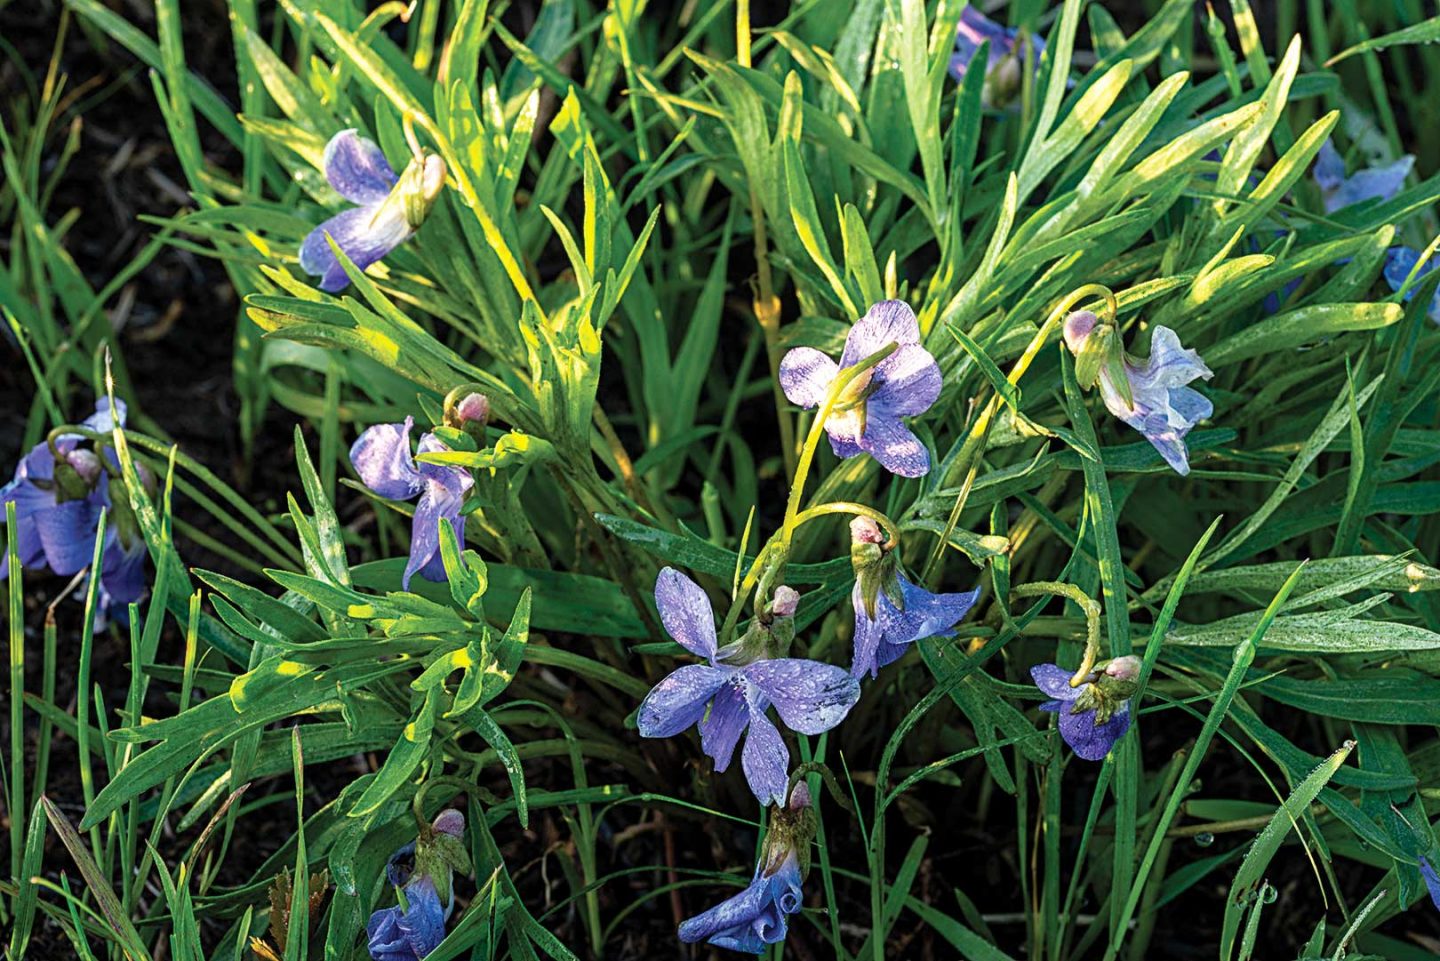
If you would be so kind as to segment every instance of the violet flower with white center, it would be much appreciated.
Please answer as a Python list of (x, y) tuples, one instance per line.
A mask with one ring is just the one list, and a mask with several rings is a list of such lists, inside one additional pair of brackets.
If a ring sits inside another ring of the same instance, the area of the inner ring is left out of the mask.
[(419, 961), (435, 950), (445, 937), (445, 923), (454, 907), (453, 871), (469, 871), (469, 858), (462, 841), (465, 823), (463, 813), (448, 808), (413, 842), (397, 850), (387, 862), (386, 875), (388, 882), (401, 891), (401, 904), (373, 912), (367, 924), (367, 948), (373, 961)]
[(957, 28), (955, 51), (950, 60), (949, 71), (957, 82), (963, 80), (983, 43), (989, 42), (981, 104), (988, 110), (1004, 110), (1013, 106), (1021, 90), (1024, 71), (1023, 56), (1028, 53), (1033, 71), (1037, 71), (1046, 46), (1042, 38), (1027, 35), (1023, 47), (1018, 42), (1018, 29), (1003, 26), (989, 19), (973, 5), (967, 5), (962, 11)]
[[(374, 425), (363, 432), (350, 449), (351, 462), (363, 483), (379, 496), (394, 500), (408, 500), (420, 496), (413, 515), (410, 553), (401, 584), (407, 591), (412, 576), (417, 572), (427, 580), (442, 581), (446, 579), (440, 548), (440, 520), (449, 520), (459, 542), (463, 546), (465, 517), (459, 512), (474, 481), (469, 471), (457, 466), (417, 463), (411, 453), (409, 436), (413, 426), (413, 418), (408, 416), (403, 423)], [(432, 433), (426, 432), (419, 441), (418, 452), (422, 454), (449, 449)]]
[(300, 248), (299, 261), (306, 274), (321, 276), (320, 290), (339, 293), (350, 281), (326, 239), (327, 233), (361, 272), (383, 258), (418, 231), (443, 188), (446, 172), (445, 162), (437, 155), (419, 153), (398, 177), (377, 144), (350, 128), (336, 134), (327, 144), (324, 155), (324, 173), (332, 188), (343, 198), (359, 205), (333, 216), (311, 231)]
[[(145, 544), (129, 510), (128, 500), (112, 500), (111, 479), (99, 455), (80, 445), (87, 440), (78, 434), (61, 434), (52, 446), (43, 442), (35, 446), (18, 464), (12, 480), (0, 490), (0, 505), (14, 501), (16, 509), (18, 555), (23, 568), (47, 566), (58, 576), (75, 574), (91, 563), (100, 510), (110, 509), (102, 555), (98, 617), (112, 607), (122, 607), (144, 595), (143, 563), (146, 555)], [(101, 397), (94, 413), (80, 424), (102, 435), (125, 423), (126, 405), (117, 400), (113, 417), (108, 397)], [(8, 557), (0, 557), (0, 578), (8, 576)], [(142, 480), (150, 480), (149, 472), (137, 464)], [(115, 465), (113, 451), (104, 455)]]
[(893, 343), (898, 348), (849, 384), (824, 424), (834, 453), (842, 459), (869, 452), (884, 468), (902, 477), (919, 477), (929, 472), (930, 453), (900, 418), (925, 413), (939, 396), (943, 384), (940, 371), (932, 355), (921, 346), (918, 320), (909, 306), (900, 300), (875, 303), (851, 328), (839, 363), (812, 347), (797, 347), (787, 352), (780, 365), (779, 376), (785, 395), (794, 403), (806, 409), (822, 405), (839, 374)]
[(695, 943), (704, 940), (717, 947), (762, 955), (768, 946), (783, 941), (788, 933), (788, 916), (800, 910), (802, 899), (801, 885), (808, 868), (808, 846), (815, 832), (810, 793), (802, 780), (792, 790), (788, 805), (773, 810), (769, 831), (751, 882), (745, 890), (680, 925), (679, 936), (682, 942)]
[(899, 567), (898, 551), (883, 549), (884, 536), (875, 521), (867, 517), (856, 517), (851, 521), (852, 558), (857, 578), (851, 595), (855, 616), (851, 675), (859, 679), (868, 673), (872, 678), (878, 676), (878, 670), (900, 658), (915, 641), (952, 632), (978, 599), (979, 591), (934, 594), (912, 583)]
[(766, 618), (782, 623), (793, 616), (793, 591), (777, 587), (775, 600), (742, 639), (720, 651), (712, 606), (703, 589), (687, 576), (668, 566), (657, 577), (655, 596), (662, 623), (670, 637), (707, 663), (682, 666), (658, 683), (645, 698), (638, 711), (638, 730), (644, 737), (670, 737), (698, 724), (703, 751), (714, 760), (717, 773), (725, 771), (743, 734), (742, 766), (749, 786), (760, 803), (778, 802), (786, 787), (790, 752), (767, 712), (772, 704), (787, 727), (802, 734), (818, 735), (840, 723), (859, 698), (859, 684), (841, 668), (809, 660), (775, 656), (773, 636), (793, 632), (793, 624), (764, 624)]
[[(1399, 292), (1420, 260), (1420, 253), (1409, 246), (1397, 246), (1389, 248), (1383, 274), (1387, 283), (1393, 291)], [(1416, 273), (1415, 281), (1406, 292), (1403, 298), (1407, 303), (1412, 300), (1423, 278), (1440, 264), (1440, 253), (1431, 257)], [(1427, 310), (1427, 316), (1436, 323), (1440, 323), (1440, 290), (1437, 290)]]
[(1333, 213), (1346, 207), (1372, 199), (1389, 200), (1401, 189), (1414, 164), (1414, 156), (1406, 155), (1386, 166), (1362, 169), (1347, 177), (1344, 160), (1328, 138), (1318, 153), (1313, 170), (1313, 177), (1321, 192), (1326, 212)]
[(1103, 760), (1117, 742), (1129, 729), (1131, 722), (1129, 699), (1136, 691), (1141, 662), (1138, 657), (1127, 655), (1112, 660), (1101, 669), (1089, 673), (1080, 685), (1072, 687), (1073, 672), (1067, 671), (1052, 663), (1031, 667), (1031, 675), (1037, 687), (1052, 699), (1041, 705), (1041, 710), (1057, 714), (1061, 736), (1079, 758), (1092, 761)]
[[(1183, 349), (1175, 332), (1168, 327), (1156, 326), (1153, 331), (1150, 357), (1143, 360), (1133, 358), (1119, 348), (1118, 337), (1113, 340), (1118, 356), (1100, 364), (1098, 377), (1103, 401), (1113, 415), (1141, 433), (1159, 452), (1170, 467), (1182, 476), (1189, 473), (1188, 452), (1184, 438), (1195, 425), (1213, 414), (1213, 403), (1202, 394), (1186, 385), (1197, 378), (1208, 379), (1214, 375), (1194, 349)], [(1064, 324), (1064, 339), (1071, 352), (1080, 357), (1097, 326), (1097, 316), (1088, 310), (1069, 314)], [(1126, 384), (1117, 384), (1117, 369), (1122, 372)]]

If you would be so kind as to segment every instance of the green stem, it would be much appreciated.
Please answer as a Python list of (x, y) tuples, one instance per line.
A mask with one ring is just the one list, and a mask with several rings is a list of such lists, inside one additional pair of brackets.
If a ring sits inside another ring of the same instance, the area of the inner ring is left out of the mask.
[(844, 514), (864, 516), (876, 521), (886, 531), (887, 541), (883, 548), (887, 552), (898, 546), (901, 534), (899, 526), (884, 513), (868, 506), (854, 502), (836, 501), (808, 508), (797, 515), (794, 522), (796, 529), (807, 521), (823, 516), (837, 514)]
[(1087, 625), (1087, 637), (1085, 653), (1080, 666), (1069, 681), (1070, 687), (1075, 688), (1084, 683), (1091, 672), (1099, 656), (1100, 646), (1101, 617), (1102, 611), (1099, 603), (1085, 594), (1075, 585), (1061, 582), (1045, 581), (1018, 585), (1012, 588), (1011, 595), (1018, 597), (1031, 597), (1043, 595), (1051, 595), (1063, 597), (1076, 603), (1085, 614)]

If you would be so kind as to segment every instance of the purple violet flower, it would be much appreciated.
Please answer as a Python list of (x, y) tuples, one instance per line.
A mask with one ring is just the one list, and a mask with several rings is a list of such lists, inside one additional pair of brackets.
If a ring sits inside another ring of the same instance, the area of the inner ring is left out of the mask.
[[(643, 737), (672, 737), (698, 724), (703, 751), (714, 760), (716, 772), (725, 772), (743, 733), (742, 768), (753, 793), (763, 803), (778, 802), (786, 787), (790, 752), (766, 711), (772, 704), (787, 728), (814, 736), (835, 727), (859, 699), (859, 683), (841, 668), (809, 660), (774, 656), (769, 640), (769, 629), (752, 621), (752, 633), (719, 651), (712, 605), (704, 590), (687, 576), (668, 566), (657, 577), (655, 596), (662, 623), (670, 637), (707, 663), (682, 666), (658, 683), (645, 698), (638, 711), (638, 730)], [(792, 590), (778, 587), (768, 615), (778, 620), (793, 616)]]
[[(979, 591), (934, 594), (909, 581), (892, 556), (879, 559), (884, 536), (876, 522), (867, 517), (857, 517), (851, 522), (852, 559), (859, 558), (861, 551), (868, 551), (866, 562), (857, 565), (857, 579), (851, 594), (855, 617), (851, 675), (859, 679), (868, 673), (872, 678), (878, 676), (878, 670), (900, 658), (915, 641), (952, 632), (978, 599)], [(874, 600), (867, 605), (867, 595)]]
[[(20, 461), (10, 482), (0, 489), (0, 505), (14, 501), (16, 509), (18, 555), (23, 568), (47, 566), (60, 577), (76, 574), (91, 562), (101, 507), (110, 508), (101, 565), (98, 617), (108, 610), (140, 600), (144, 593), (145, 544), (128, 509), (128, 499), (122, 506), (111, 500), (111, 479), (99, 456), (92, 449), (79, 447), (86, 439), (73, 433), (57, 437), (53, 450), (44, 442), (37, 445)], [(113, 417), (108, 397), (100, 397), (95, 412), (81, 424), (93, 432), (106, 433), (125, 423), (126, 406), (118, 399)], [(0, 578), (8, 577), (8, 557), (0, 557)], [(137, 464), (143, 480), (149, 480), (149, 472)], [(112, 451), (105, 452), (113, 468), (116, 462)], [(55, 452), (64, 460), (57, 463)]]
[(1440, 875), (1427, 857), (1420, 857), (1419, 864), (1421, 875), (1431, 899), (1436, 908), (1440, 910)]
[(445, 923), (453, 909), (453, 870), (469, 870), (469, 860), (463, 846), (464, 816), (457, 810), (447, 808), (419, 838), (396, 851), (386, 865), (387, 882), (401, 890), (401, 904), (375, 911), (367, 923), (367, 945), (372, 961), (419, 961), (435, 950), (445, 937)]
[(875, 303), (851, 328), (839, 364), (812, 347), (797, 347), (787, 352), (780, 365), (779, 375), (786, 397), (806, 409), (821, 405), (839, 374), (892, 343), (899, 347), (849, 385), (824, 424), (835, 455), (844, 459), (869, 452), (884, 468), (902, 477), (919, 477), (929, 472), (930, 453), (900, 418), (925, 413), (939, 396), (943, 384), (940, 371), (932, 355), (921, 346), (918, 320), (909, 306), (900, 300)]
[(682, 942), (693, 943), (705, 940), (716, 947), (762, 955), (768, 946), (783, 941), (788, 933), (788, 916), (799, 911), (802, 903), (802, 885), (813, 827), (808, 830), (802, 825), (809, 823), (811, 799), (807, 786), (802, 780), (795, 785), (788, 806), (777, 811), (751, 882), (745, 890), (680, 925), (679, 936)]
[[(981, 104), (989, 110), (1005, 110), (1013, 105), (1020, 92), (1023, 79), (1022, 51), (1017, 49), (1018, 29), (1003, 26), (989, 19), (973, 5), (967, 5), (962, 11), (957, 30), (955, 49), (950, 61), (949, 72), (957, 82), (962, 82), (982, 43), (989, 42)], [(1024, 43), (1034, 70), (1038, 71), (1045, 48), (1044, 39), (1028, 35)]]
[(1079, 758), (1092, 761), (1102, 760), (1131, 726), (1129, 698), (1135, 692), (1141, 664), (1139, 657), (1128, 655), (1110, 661), (1102, 670), (1092, 671), (1081, 685), (1073, 688), (1070, 683), (1074, 673), (1051, 663), (1031, 667), (1031, 676), (1037, 687), (1052, 699), (1041, 705), (1041, 710), (1057, 714), (1061, 736)]
[[(1419, 261), (1420, 253), (1409, 246), (1395, 246), (1388, 250), (1383, 274), (1387, 283), (1393, 291), (1399, 292)], [(1431, 257), (1416, 273), (1415, 281), (1406, 292), (1403, 299), (1408, 303), (1412, 300), (1420, 283), (1425, 276), (1440, 265), (1440, 253)], [(1427, 316), (1436, 323), (1440, 323), (1440, 290), (1437, 290), (1427, 311)]]
[(350, 281), (326, 240), (327, 233), (361, 272), (383, 258), (416, 233), (442, 190), (446, 172), (444, 161), (436, 155), (424, 155), (411, 161), (399, 178), (376, 143), (349, 129), (337, 133), (327, 144), (324, 154), (324, 173), (332, 188), (343, 198), (359, 205), (333, 216), (309, 233), (299, 250), (300, 267), (308, 274), (321, 276), (320, 290), (339, 293)]
[[(409, 560), (401, 583), (407, 591), (412, 575), (418, 571), (426, 580), (444, 581), (446, 576), (440, 551), (440, 522), (443, 518), (451, 523), (460, 544), (464, 543), (465, 517), (459, 512), (474, 481), (468, 470), (457, 466), (417, 463), (411, 453), (409, 436), (413, 426), (413, 417), (407, 417), (403, 423), (379, 424), (365, 430), (350, 449), (351, 462), (363, 483), (379, 496), (394, 500), (409, 500), (419, 496), (413, 518)], [(427, 432), (419, 440), (418, 453), (424, 454), (448, 449), (434, 434)]]
[[(1106, 407), (1113, 415), (1141, 433), (1159, 452), (1170, 467), (1183, 476), (1189, 474), (1188, 453), (1184, 438), (1195, 425), (1213, 414), (1213, 403), (1202, 394), (1186, 385), (1196, 378), (1208, 379), (1214, 375), (1195, 350), (1183, 348), (1175, 332), (1164, 325), (1153, 329), (1150, 358), (1138, 360), (1122, 352), (1123, 369), (1133, 403), (1129, 402), (1116, 385), (1109, 365), (1101, 365), (1099, 376), (1101, 395)], [(1097, 317), (1088, 310), (1069, 314), (1064, 324), (1064, 338), (1072, 353), (1079, 355), (1096, 326)]]
[(1401, 189), (1414, 164), (1414, 156), (1406, 155), (1386, 166), (1362, 169), (1347, 178), (1344, 160), (1328, 138), (1318, 153), (1313, 170), (1313, 177), (1322, 194), (1326, 212), (1333, 213), (1346, 207), (1374, 199), (1389, 200)]

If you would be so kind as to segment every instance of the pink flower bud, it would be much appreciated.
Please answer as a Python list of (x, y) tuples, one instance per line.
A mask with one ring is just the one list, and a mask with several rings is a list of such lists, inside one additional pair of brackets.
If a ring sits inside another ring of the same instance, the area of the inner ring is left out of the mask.
[(796, 613), (800, 593), (790, 587), (782, 585), (775, 589), (770, 606), (771, 614), (778, 617), (791, 617)]
[(451, 808), (443, 811), (437, 816), (432, 825), (434, 831), (460, 838), (464, 833), (465, 823), (465, 818), (462, 812), (457, 809)]
[(850, 526), (852, 543), (882, 544), (885, 538), (883, 533), (877, 522), (867, 516), (858, 516), (851, 520)]
[(490, 405), (487, 397), (480, 393), (470, 393), (460, 400), (454, 409), (461, 422), (477, 422), (482, 425), (488, 422), (490, 411)]
[(1128, 655), (1112, 659), (1105, 668), (1105, 675), (1118, 680), (1132, 681), (1138, 678), (1142, 664), (1141, 659), (1133, 655)]
[(1068, 348), (1077, 355), (1097, 323), (1097, 316), (1091, 311), (1076, 311), (1068, 315), (1063, 324), (1063, 335)]

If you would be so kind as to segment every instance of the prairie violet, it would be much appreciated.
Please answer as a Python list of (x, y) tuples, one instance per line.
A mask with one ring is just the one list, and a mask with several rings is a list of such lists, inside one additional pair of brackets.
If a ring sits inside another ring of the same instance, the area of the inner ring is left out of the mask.
[(657, 683), (641, 704), (638, 714), (639, 733), (646, 737), (670, 737), (698, 724), (702, 748), (714, 761), (717, 772), (725, 771), (743, 734), (742, 766), (750, 788), (761, 804), (780, 800), (787, 784), (789, 750), (767, 712), (771, 704), (789, 729), (814, 736), (837, 726), (859, 698), (859, 684), (840, 667), (782, 655), (788, 638), (793, 636), (793, 616), (798, 595), (788, 587), (778, 587), (769, 606), (752, 621), (751, 630), (738, 641), (719, 650), (712, 606), (703, 589), (687, 576), (668, 566), (657, 577), (655, 596), (662, 623), (670, 637), (707, 663), (682, 666)]
[(1005, 110), (1014, 105), (1022, 89), (1025, 59), (1029, 59), (1032, 71), (1037, 70), (1045, 49), (1044, 40), (1027, 34), (1022, 43), (1016, 29), (1003, 26), (991, 20), (972, 5), (967, 5), (962, 11), (957, 28), (955, 51), (950, 60), (949, 72), (958, 82), (963, 80), (983, 43), (989, 43), (981, 105), (990, 110)]
[(1407, 155), (1387, 166), (1362, 169), (1347, 177), (1344, 160), (1328, 138), (1319, 151), (1313, 169), (1313, 177), (1321, 192), (1326, 212), (1333, 213), (1351, 205), (1374, 199), (1389, 200), (1399, 191), (1414, 164), (1414, 156)]
[(324, 173), (332, 188), (343, 198), (359, 205), (329, 218), (309, 233), (299, 250), (299, 264), (307, 274), (320, 276), (319, 288), (331, 293), (342, 291), (350, 281), (327, 241), (327, 234), (360, 271), (379, 261), (414, 234), (424, 221), (443, 187), (446, 173), (445, 162), (438, 156), (418, 151), (398, 178), (378, 145), (351, 128), (338, 133), (328, 142), (324, 154)]
[(1131, 721), (1129, 698), (1136, 692), (1141, 663), (1138, 657), (1127, 655), (1112, 660), (1087, 673), (1078, 686), (1072, 686), (1073, 674), (1052, 663), (1037, 665), (1030, 670), (1036, 687), (1052, 699), (1041, 705), (1041, 710), (1057, 714), (1061, 736), (1079, 758), (1094, 761), (1102, 760), (1129, 728)]
[[(1388, 250), (1383, 274), (1387, 283), (1393, 291), (1399, 292), (1404, 286), (1411, 273), (1415, 272), (1415, 280), (1406, 291), (1403, 299), (1407, 302), (1412, 300), (1422, 279), (1440, 264), (1440, 254), (1432, 256), (1427, 262), (1416, 269), (1420, 259), (1420, 253), (1409, 246), (1396, 246)], [(1427, 316), (1433, 321), (1440, 323), (1440, 291), (1436, 291), (1427, 310)]]
[[(427, 580), (443, 581), (446, 577), (440, 552), (440, 520), (449, 520), (460, 544), (464, 543), (465, 518), (460, 512), (466, 494), (475, 483), (471, 473), (462, 467), (415, 462), (410, 446), (410, 435), (414, 419), (408, 416), (404, 422), (374, 425), (363, 432), (350, 449), (351, 463), (364, 484), (378, 495), (394, 500), (408, 500), (420, 496), (413, 515), (410, 553), (401, 584), (408, 589), (411, 578), (416, 571)], [(419, 441), (418, 452), (422, 454), (449, 449), (433, 434), (428, 432)]]
[(849, 332), (839, 364), (817, 349), (801, 346), (786, 352), (778, 372), (786, 398), (806, 409), (823, 404), (839, 374), (894, 343), (895, 350), (851, 382), (832, 409), (824, 425), (834, 453), (843, 459), (867, 452), (890, 472), (907, 478), (927, 474), (931, 462), (927, 449), (900, 418), (925, 413), (940, 395), (942, 382), (940, 370), (931, 354), (921, 345), (918, 321), (908, 304), (894, 299), (874, 304)]
[(367, 947), (373, 961), (419, 961), (435, 950), (444, 938), (446, 920), (453, 909), (453, 874), (454, 870), (469, 871), (469, 858), (461, 841), (465, 823), (463, 813), (449, 808), (440, 814), (430, 826), (422, 828), (420, 838), (393, 853), (386, 867), (387, 881), (399, 889), (400, 904), (373, 912), (367, 924)]
[(1138, 431), (1157, 449), (1169, 466), (1182, 476), (1189, 473), (1188, 451), (1184, 438), (1197, 423), (1213, 415), (1212, 401), (1186, 385), (1197, 378), (1209, 379), (1213, 374), (1194, 349), (1183, 349), (1174, 331), (1161, 325), (1154, 328), (1149, 359), (1140, 360), (1127, 355), (1120, 346), (1118, 336), (1110, 324), (1097, 324), (1097, 316), (1088, 310), (1071, 313), (1064, 322), (1064, 341), (1077, 358), (1077, 373), (1081, 386), (1089, 387), (1098, 379), (1102, 398), (1110, 413)]
[(918, 640), (950, 632), (969, 611), (979, 596), (979, 589), (968, 592), (934, 594), (912, 583), (900, 568), (898, 550), (884, 546), (884, 535), (874, 520), (861, 516), (851, 521), (852, 561), (857, 577), (852, 596), (855, 618), (851, 675), (857, 678), (878, 675), (878, 670), (901, 657), (912, 643)]

